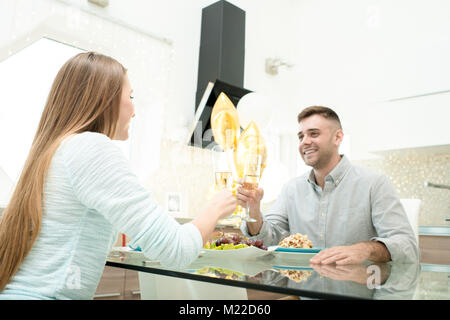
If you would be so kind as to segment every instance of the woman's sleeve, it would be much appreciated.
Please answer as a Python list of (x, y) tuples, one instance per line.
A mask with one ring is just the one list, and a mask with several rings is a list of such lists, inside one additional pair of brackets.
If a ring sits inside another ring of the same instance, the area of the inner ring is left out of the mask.
[(114, 228), (130, 237), (133, 244), (141, 247), (146, 257), (160, 261), (162, 265), (180, 267), (188, 265), (197, 257), (202, 246), (202, 237), (197, 227), (190, 223), (181, 225), (167, 214), (163, 210), (151, 197), (150, 192), (143, 187), (130, 169), (128, 161), (124, 156), (122, 152), (107, 136), (96, 133), (83, 133), (72, 137), (65, 141), (64, 156), (69, 177), (75, 194), (79, 201), (89, 208), (95, 210), (101, 214), (112, 224)]

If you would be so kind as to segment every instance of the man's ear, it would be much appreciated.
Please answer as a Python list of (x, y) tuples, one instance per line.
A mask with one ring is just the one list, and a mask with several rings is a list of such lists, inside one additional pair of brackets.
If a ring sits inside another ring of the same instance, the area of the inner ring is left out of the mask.
[(343, 140), (344, 134), (342, 129), (337, 129), (335, 133), (335, 142), (336, 146), (338, 146), (339, 147)]

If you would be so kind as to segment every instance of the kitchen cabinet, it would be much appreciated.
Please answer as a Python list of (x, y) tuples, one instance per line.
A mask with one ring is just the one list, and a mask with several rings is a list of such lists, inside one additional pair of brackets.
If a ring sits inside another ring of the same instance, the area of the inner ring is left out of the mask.
[(96, 300), (140, 300), (140, 293), (138, 277), (138, 273), (133, 270), (128, 270), (105, 266), (103, 274), (96, 291), (94, 298)]
[(125, 274), (125, 270), (105, 266), (103, 273), (95, 294), (93, 299), (122, 300), (124, 294)]
[[(103, 273), (94, 296), (94, 300), (140, 300), (140, 291), (137, 271), (132, 270), (128, 270), (105, 266)], [(122, 246), (122, 234), (120, 233), (117, 238), (114, 246)], [(126, 238), (125, 242), (129, 242), (129, 238)]]
[[(364, 121), (364, 124), (366, 132), (364, 144), (368, 147), (370, 152), (414, 148), (450, 145), (450, 130), (448, 130), (448, 120), (450, 116), (450, 93), (442, 93), (440, 94), (417, 97), (408, 99), (378, 103), (370, 107), (367, 119), (371, 121)], [(354, 134), (352, 138), (357, 139)]]
[(124, 300), (140, 300), (140, 288), (139, 283), (138, 272), (133, 270), (125, 270), (125, 275), (124, 292), (123, 296)]
[(421, 263), (433, 264), (450, 265), (450, 236), (443, 236), (423, 235), (419, 235), (420, 259)]

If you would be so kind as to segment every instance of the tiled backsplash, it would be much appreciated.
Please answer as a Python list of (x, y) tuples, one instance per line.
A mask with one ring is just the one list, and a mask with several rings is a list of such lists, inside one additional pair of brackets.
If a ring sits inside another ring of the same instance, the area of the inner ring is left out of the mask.
[[(430, 155), (418, 154), (401, 155), (403, 154), (388, 155), (381, 159), (358, 161), (353, 162), (372, 169), (387, 175), (397, 191), (400, 198), (414, 198), (422, 200), (419, 215), (419, 226), (448, 225), (444, 218), (450, 216), (450, 191), (423, 186), (425, 181), (440, 184), (450, 185), (450, 153)], [(167, 197), (169, 193), (179, 194), (181, 198), (181, 208), (180, 213), (174, 213), (178, 216), (195, 217), (207, 201), (208, 191), (214, 181), (211, 156), (211, 151), (188, 146), (184, 144), (167, 140), (163, 140), (161, 144), (161, 150), (160, 169), (149, 178), (146, 185), (152, 192), (157, 201), (167, 209)], [(265, 204), (262, 209), (266, 208), (271, 204)]]
[(425, 187), (425, 182), (429, 182), (437, 184), (450, 185), (450, 153), (432, 154), (426, 154), (419, 152), (406, 154), (398, 153), (387, 155), (381, 159), (360, 161), (356, 162), (361, 165), (375, 170), (384, 174), (389, 178), (396, 190), (400, 198), (413, 198), (421, 200), (418, 225), (420, 226), (427, 226), (450, 225), (444, 219), (450, 216), (450, 190)]

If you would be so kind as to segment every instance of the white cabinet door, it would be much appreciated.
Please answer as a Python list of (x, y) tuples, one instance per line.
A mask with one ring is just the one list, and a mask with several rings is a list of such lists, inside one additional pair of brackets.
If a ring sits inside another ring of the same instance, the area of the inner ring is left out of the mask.
[(424, 147), (446, 145), (450, 145), (450, 93), (446, 93), (376, 104), (370, 107), (367, 122), (367, 135), (369, 138), (367, 144), (369, 151), (377, 151)]

